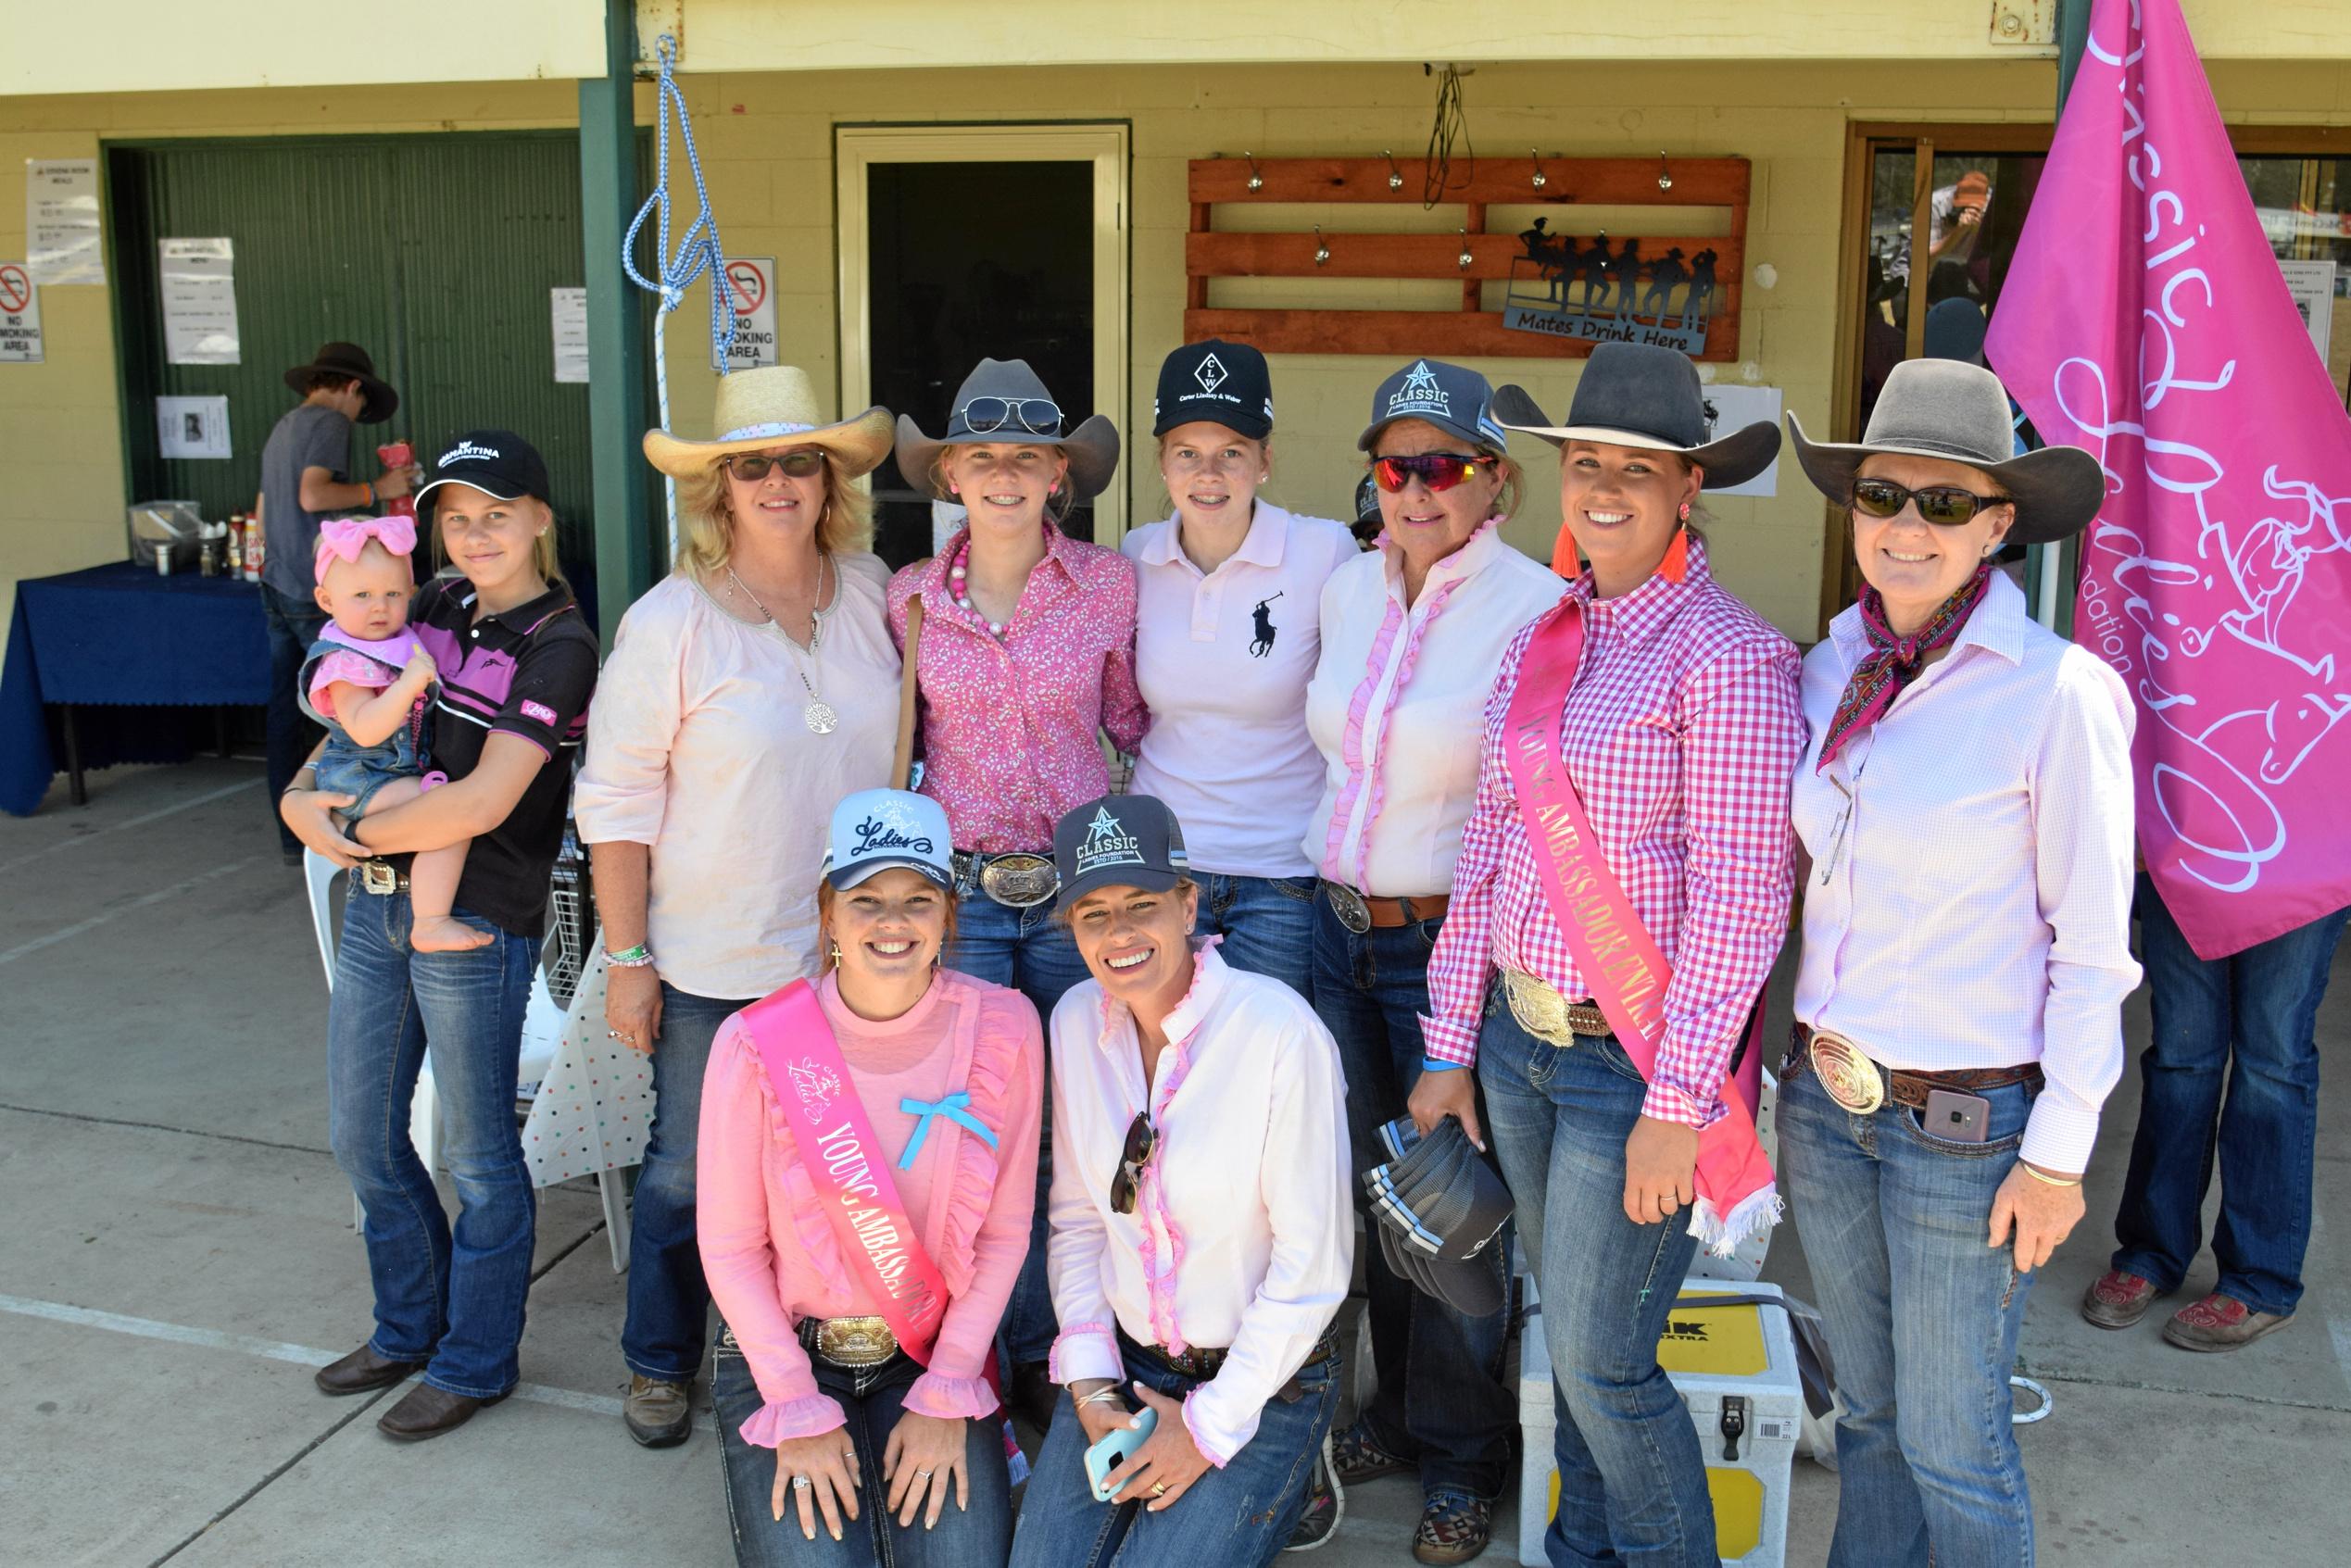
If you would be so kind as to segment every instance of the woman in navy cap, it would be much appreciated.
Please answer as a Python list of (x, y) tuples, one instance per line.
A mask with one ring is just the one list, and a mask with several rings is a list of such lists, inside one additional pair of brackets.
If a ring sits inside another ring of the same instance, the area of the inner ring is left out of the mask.
[[(306, 845), (355, 871), (336, 956), (328, 1032), (331, 1146), (360, 1200), (375, 1302), (375, 1328), (364, 1345), (315, 1374), (321, 1391), (341, 1396), (386, 1387), (421, 1371), (424, 1378), (378, 1421), (387, 1436), (414, 1441), (448, 1432), (514, 1388), (533, 1253), (536, 1195), (513, 1118), (522, 1023), (535, 979), (550, 876), (561, 838), (572, 764), (597, 671), (597, 643), (558, 571), (547, 472), (536, 450), (511, 432), (473, 431), (446, 448), (418, 495), (420, 513), (459, 575), (436, 577), (418, 591), (409, 621), (439, 670), (432, 753), (451, 782), (339, 833), (326, 812), (350, 798), (311, 788), (308, 765), (281, 800), (282, 818)], [(494, 940), (466, 952), (415, 953), (409, 945), (408, 856), (471, 839), (454, 914)], [(447, 1135), (446, 1151), (460, 1205), (453, 1229), (409, 1135), (409, 1107), (428, 1049)]]
[[(1362, 437), (1385, 523), (1377, 549), (1349, 558), (1326, 583), (1320, 608), (1322, 651), (1307, 693), (1307, 721), (1325, 767), (1324, 787), (1302, 847), (1324, 878), (1314, 914), (1314, 1005), (1342, 1050), (1356, 1170), (1379, 1163), (1378, 1127), (1400, 1115), (1422, 1073), (1452, 1065), (1425, 1061), (1421, 1016), (1429, 1007), (1426, 977), (1476, 790), (1479, 714), (1510, 635), (1559, 597), (1561, 581), (1500, 536), (1517, 502), (1520, 483), (1482, 375), (1441, 361), (1419, 360), (1391, 374), (1378, 388)], [(1489, 1542), (1492, 1504), (1506, 1485), (1517, 1411), (1502, 1374), (1507, 1314), (1469, 1315), (1411, 1288), (1375, 1249), (1365, 1258), (1378, 1396), (1334, 1446), (1334, 1468), (1347, 1485), (1393, 1472), (1418, 1472), (1425, 1498), (1414, 1549), (1423, 1563), (1465, 1562)], [(1494, 1248), (1487, 1264), (1500, 1273), (1508, 1248)]]
[(1222, 935), (1225, 960), (1309, 992), (1314, 864), (1301, 847), (1324, 774), (1304, 715), (1304, 695), (1320, 650), (1318, 607), (1326, 580), (1356, 548), (1341, 523), (1289, 513), (1259, 492), (1272, 463), (1273, 399), (1265, 357), (1250, 345), (1213, 340), (1177, 348), (1163, 364), (1155, 405), (1160, 471), (1174, 506), (1171, 517), (1129, 532), (1120, 548), (1138, 570), (1137, 678), (1152, 720), (1138, 751), (1131, 789), (1163, 799), (1185, 822), (1192, 867), (1201, 885), (1201, 934)]

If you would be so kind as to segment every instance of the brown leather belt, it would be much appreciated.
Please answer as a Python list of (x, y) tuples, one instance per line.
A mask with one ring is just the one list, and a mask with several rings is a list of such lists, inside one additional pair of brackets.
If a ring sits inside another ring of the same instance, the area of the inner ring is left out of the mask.
[[(1874, 1060), (1841, 1036), (1815, 1031), (1800, 1022), (1794, 1025), (1791, 1047), (1778, 1074), (1783, 1083), (1805, 1070), (1817, 1047), (1823, 1058), (1836, 1057), (1836, 1070), (1816, 1072), (1823, 1087), (1843, 1109), (1864, 1114), (1887, 1102), (1923, 1110), (1933, 1090), (1971, 1094), (2023, 1083), (2038, 1090), (2043, 1081), (2043, 1071), (2037, 1062), (2002, 1068), (1962, 1069), (1926, 1073), (1890, 1069)], [(1882, 1085), (1872, 1099), (1866, 1078), (1874, 1074)]]
[[(1163, 1347), (1136, 1341), (1121, 1328), (1116, 1337), (1123, 1348), (1144, 1361), (1200, 1382), (1212, 1380), (1229, 1354), (1227, 1348), (1193, 1347), (1179, 1354), (1172, 1353)], [(1336, 1352), (1338, 1342), (1336, 1325), (1326, 1328), (1304, 1361), (1308, 1363), (1318, 1361)], [(1294, 1403), (1302, 1393), (1296, 1373), (1272, 1397), (1285, 1403)]]
[(1326, 881), (1323, 884), (1324, 893), (1343, 925), (1358, 935), (1371, 929), (1391, 929), (1442, 917), (1449, 903), (1449, 895), (1395, 897), (1365, 895), (1344, 884)]

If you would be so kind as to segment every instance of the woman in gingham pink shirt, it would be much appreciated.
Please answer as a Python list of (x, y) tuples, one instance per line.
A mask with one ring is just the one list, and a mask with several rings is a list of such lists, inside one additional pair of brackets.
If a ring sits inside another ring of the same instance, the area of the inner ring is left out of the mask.
[[(1025, 994), (1044, 1017), (1087, 972), (1066, 926), (1053, 916), (1052, 832), (1062, 813), (1109, 792), (1109, 774), (1097, 734), (1131, 752), (1149, 723), (1133, 665), (1138, 592), (1135, 567), (1115, 550), (1068, 538), (1056, 524), (1107, 485), (1118, 461), (1118, 434), (1102, 415), (1071, 425), (1026, 362), (985, 359), (956, 392), (943, 437), (928, 438), (908, 416), (899, 419), (897, 460), (908, 482), (965, 507), (969, 519), (935, 558), (899, 571), (887, 587), (889, 626), (903, 650), (911, 602), (924, 606), (914, 659), (921, 697), (919, 790), (944, 807), (952, 828), (959, 917), (945, 965)], [(1014, 1406), (1050, 1399), (1043, 1371), (1056, 1330), (1045, 1274), (1042, 1206), (1032, 1248), (1006, 1317)]]
[[(1547, 1544), (1553, 1562), (1637, 1556), (1662, 1568), (1713, 1568), (1718, 1559), (1704, 1461), (1682, 1404), (1653, 1352), (1697, 1244), (1689, 1225), (1700, 1129), (1722, 1114), (1719, 1087), (1784, 935), (1792, 891), (1789, 782), (1804, 741), (1794, 646), (1712, 579), (1704, 543), (1686, 526), (1701, 488), (1739, 483), (1769, 468), (1779, 444), (1777, 427), (1760, 423), (1709, 444), (1695, 367), (1677, 351), (1604, 344), (1588, 362), (1565, 426), (1553, 426), (1517, 387), (1496, 394), (1497, 417), (1559, 446), (1565, 524), (1591, 567), (1569, 586), (1587, 624), (1581, 659), (1564, 701), (1563, 760), (1605, 862), (1672, 968), (1654, 1073), (1646, 1079), (1613, 1035), (1559, 1028), (1560, 1006), (1592, 997), (1544, 897), (1504, 751), (1504, 725), (1532, 629), (1513, 639), (1487, 709), (1477, 803), (1463, 837), (1447, 918), (1429, 963), (1428, 1063), (1411, 1102), (1424, 1128), (1452, 1113), (1477, 1134), (1477, 1086), (1542, 1295), (1542, 1321), (1562, 1400), (1555, 1441), (1562, 1494)], [(1489, 1003), (1502, 971), (1515, 972), (1508, 1006)], [(1525, 1008), (1520, 1004), (1546, 986), (1551, 1006)]]

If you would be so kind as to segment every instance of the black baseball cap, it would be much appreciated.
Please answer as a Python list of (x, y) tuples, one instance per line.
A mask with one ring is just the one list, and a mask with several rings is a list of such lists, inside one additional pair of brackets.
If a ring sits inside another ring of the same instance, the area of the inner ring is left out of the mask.
[[(528, 496), (545, 501), (550, 499), (547, 470), (539, 453), (526, 441), (509, 431), (475, 429), (454, 440), (435, 459), (429, 478), (414, 493), (420, 505), (430, 493), (445, 484), (460, 483), (508, 501)], [(430, 508), (419, 507), (429, 515)]]
[(1506, 1184), (1453, 1119), (1447, 1118), (1417, 1140), (1383, 1131), (1382, 1140), (1394, 1157), (1363, 1175), (1385, 1255), (1397, 1274), (1470, 1316), (1484, 1316), (1500, 1310), (1505, 1298), (1501, 1248), (1492, 1246), (1515, 1209)]
[(1497, 453), (1504, 451), (1508, 435), (1492, 412), (1493, 389), (1479, 372), (1439, 360), (1422, 358), (1392, 373), (1378, 387), (1372, 399), (1371, 420), (1359, 438), (1359, 449), (1369, 452), (1380, 432), (1399, 419), (1419, 419), (1465, 441)]
[(1164, 803), (1150, 796), (1107, 796), (1066, 812), (1056, 826), (1054, 858), (1060, 881), (1057, 908), (1064, 909), (1085, 894), (1104, 885), (1128, 885), (1153, 891), (1168, 891), (1188, 873), (1188, 861), (1179, 823)]
[(1251, 345), (1213, 339), (1178, 347), (1163, 361), (1154, 401), (1154, 435), (1193, 421), (1212, 421), (1252, 440), (1263, 440), (1274, 426), (1270, 372), (1264, 354)]

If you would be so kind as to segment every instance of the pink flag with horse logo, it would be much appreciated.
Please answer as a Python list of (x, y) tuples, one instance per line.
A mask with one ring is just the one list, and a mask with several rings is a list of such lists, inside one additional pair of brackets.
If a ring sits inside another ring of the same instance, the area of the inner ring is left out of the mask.
[(2351, 903), (2351, 424), (2267, 242), (2176, 0), (2095, 0), (2087, 53), (2061, 119), (1986, 342), (1987, 356), (2045, 441), (2088, 447), (2106, 468), (2108, 498), (2083, 539), (2074, 634), (2122, 674), (2141, 709), (2134, 748), (2140, 847), (2167, 905), (2199, 956), (2225, 957)]

